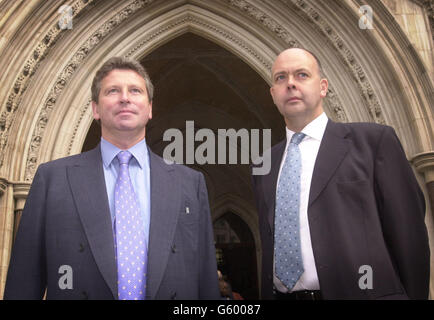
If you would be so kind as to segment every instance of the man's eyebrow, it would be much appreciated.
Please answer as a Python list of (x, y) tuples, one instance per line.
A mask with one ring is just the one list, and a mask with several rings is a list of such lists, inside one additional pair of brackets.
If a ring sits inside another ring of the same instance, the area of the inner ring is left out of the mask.
[(273, 73), (273, 77), (277, 76), (275, 75), (287, 74), (287, 72), (282, 70), (283, 71), (280, 71)]
[(297, 69), (296, 68), (295, 72), (300, 72), (301, 71), (310, 73), (311, 72), (308, 68), (304, 67), (302, 67)]
[(118, 85), (112, 84), (107, 86), (106, 85), (105, 89), (108, 89), (120, 87)]
[[(294, 72), (296, 73), (301, 71), (309, 73), (311, 73), (311, 72), (308, 68), (304, 67), (301, 67), (297, 69)], [(277, 76), (278, 75), (285, 74), (289, 73), (287, 71), (281, 70), (279, 71), (278, 71), (274, 73), (273, 72), (273, 77)]]

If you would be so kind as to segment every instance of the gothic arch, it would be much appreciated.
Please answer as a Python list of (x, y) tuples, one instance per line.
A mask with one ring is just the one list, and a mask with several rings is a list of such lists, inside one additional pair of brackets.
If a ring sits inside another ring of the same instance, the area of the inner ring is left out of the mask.
[[(22, 121), (8, 121), (13, 125), (1, 141), (22, 140), (26, 137), (24, 154), (25, 162), (12, 161), (17, 151), (21, 153), (23, 145), (6, 144), (6, 154), (12, 180), (31, 181), (37, 165), (44, 161), (78, 152), (91, 121), (88, 91), (91, 75), (107, 56), (118, 55), (140, 58), (171, 39), (185, 32), (192, 32), (215, 42), (237, 55), (267, 81), (272, 62), (277, 52), (286, 47), (301, 45), (318, 52), (332, 86), (327, 103), (329, 116), (342, 121), (373, 121), (390, 124), (395, 127), (410, 158), (417, 153), (429, 151), (433, 144), (431, 123), (424, 120), (429, 118), (429, 104), (432, 100), (428, 93), (432, 86), (429, 80), (422, 78), (422, 86), (413, 85), (411, 80), (419, 76), (418, 72), (422, 65), (416, 53), (397, 63), (407, 42), (400, 38), (399, 29), (385, 27), (391, 15), (380, 4), (374, 7), (385, 21), (378, 19), (379, 30), (366, 34), (360, 33), (356, 23), (348, 23), (347, 19), (358, 20), (357, 9), (354, 3), (347, 1), (342, 5), (330, 4), (324, 8), (312, 1), (278, 1), (270, 5), (255, 1), (221, 1), (213, 2), (191, 1), (124, 1), (122, 5), (106, 4), (104, 14), (99, 14), (97, 19), (88, 19), (102, 10), (93, 8), (79, 15), (75, 33), (65, 34), (43, 52), (40, 43), (30, 59), (36, 61), (33, 71), (27, 63), (23, 72), (31, 81), (21, 76), (15, 84), (6, 106), (18, 111), (14, 115)], [(350, 41), (351, 36), (364, 37), (355, 44)], [(387, 50), (386, 45), (396, 38), (392, 50)], [(372, 54), (380, 46), (384, 50), (377, 56)], [(387, 76), (381, 77), (375, 74), (380, 69)], [(342, 26), (345, 22), (347, 34), (342, 34)], [(401, 79), (389, 85), (386, 80)], [(347, 17), (336, 21), (336, 14)], [(49, 43), (51, 38), (47, 36), (43, 40)], [(305, 28), (293, 27), (306, 24)], [(408, 94), (401, 88), (409, 88)]]
[[(92, 120), (90, 106), (90, 84), (94, 73), (108, 56), (120, 55), (140, 59), (175, 37), (190, 32), (214, 42), (240, 58), (268, 83), (272, 62), (278, 52), (287, 47), (302, 46), (317, 52), (331, 85), (326, 104), (326, 111), (331, 118), (338, 121), (371, 121), (393, 126), (401, 140), (408, 157), (423, 175), (418, 177), (421, 182), (434, 184), (434, 163), (433, 82), (421, 58), (384, 4), (378, 1), (345, 0), (339, 1), (289, 0), (264, 1), (254, 0), (132, 0), (114, 1), (77, 0), (69, 2), (73, 10), (73, 30), (61, 30), (58, 26), (60, 2), (39, 0), (26, 5), (11, 1), (8, 5), (0, 2), (0, 9), (6, 8), (11, 18), (6, 20), (5, 25), (13, 24), (19, 26), (5, 36), (8, 46), (0, 38), (0, 60), (5, 66), (5, 72), (1, 75), (0, 104), (0, 195), (4, 196), (1, 204), (0, 223), (4, 231), (0, 247), (10, 249), (14, 211), (22, 209), (28, 188), (39, 163), (80, 152)], [(366, 2), (373, 7), (375, 18), (374, 30), (361, 30), (358, 26), (359, 15), (358, 7)], [(239, 210), (252, 231), (257, 229), (252, 207), (243, 205)], [(262, 119), (260, 112), (252, 108), (252, 112), (264, 128), (274, 126)], [(432, 215), (427, 214), (427, 223), (431, 239), (434, 233)], [(234, 206), (241, 203), (239, 199), (223, 198)], [(3, 282), (5, 272), (1, 271), (0, 278)], [(2, 258), (1, 266), (8, 265)]]

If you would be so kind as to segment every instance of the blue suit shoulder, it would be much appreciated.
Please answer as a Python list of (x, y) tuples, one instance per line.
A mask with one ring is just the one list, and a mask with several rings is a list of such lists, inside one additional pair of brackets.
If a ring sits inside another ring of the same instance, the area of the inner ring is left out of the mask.
[(62, 170), (67, 167), (77, 165), (84, 163), (89, 163), (89, 161), (96, 161), (98, 158), (101, 159), (100, 153), (99, 149), (95, 149), (78, 154), (64, 157), (53, 160), (39, 164), (38, 171), (42, 172), (49, 172), (53, 171)]
[(392, 130), (393, 132), (393, 128), (389, 126), (381, 124), (366, 122), (361, 122), (343, 123), (331, 122), (335, 125), (344, 127), (348, 130), (352, 132), (358, 133), (362, 133), (370, 135), (375, 135), (382, 134), (384, 130)]
[(330, 133), (335, 135), (339, 135), (344, 137), (349, 138), (355, 143), (368, 144), (372, 146), (376, 145), (387, 136), (388, 141), (392, 137), (394, 138), (391, 140), (398, 140), (394, 129), (390, 126), (381, 124), (365, 122), (343, 123), (336, 123), (330, 121), (329, 125), (326, 130), (330, 127)]

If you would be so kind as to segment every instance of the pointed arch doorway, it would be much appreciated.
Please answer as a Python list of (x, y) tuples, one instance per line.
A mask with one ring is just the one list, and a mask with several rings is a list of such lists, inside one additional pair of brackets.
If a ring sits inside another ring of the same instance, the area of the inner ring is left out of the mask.
[(223, 216), (219, 217), (214, 223), (214, 235), (215, 239), (218, 269), (220, 270), (230, 284), (233, 291), (239, 293), (245, 299), (259, 299), (258, 290), (255, 243), (253, 235), (248, 226), (239, 216), (231, 212), (226, 212)]
[[(155, 87), (153, 106), (153, 118), (147, 125), (147, 142), (151, 149), (159, 155), (163, 154), (164, 147), (170, 144), (162, 139), (164, 131), (169, 128), (177, 128), (184, 132), (186, 121), (191, 120), (195, 121), (195, 129), (208, 128), (214, 130), (218, 128), (269, 128), (272, 124), (272, 144), (284, 138), (284, 123), (273, 103), (269, 91), (269, 86), (258, 74), (237, 56), (211, 41), (192, 33), (185, 33), (161, 46), (145, 57), (140, 61), (148, 72)], [(100, 129), (98, 123), (92, 122), (81, 151), (88, 151), (97, 145), (100, 139)]]

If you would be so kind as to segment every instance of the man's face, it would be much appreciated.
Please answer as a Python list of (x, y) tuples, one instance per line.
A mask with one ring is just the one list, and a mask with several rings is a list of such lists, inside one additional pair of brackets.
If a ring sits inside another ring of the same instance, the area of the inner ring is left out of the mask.
[(322, 113), (322, 99), (326, 96), (328, 85), (327, 79), (320, 79), (319, 68), (315, 59), (311, 54), (301, 49), (294, 49), (283, 51), (277, 58), (272, 69), (272, 86), (270, 90), (273, 100), (279, 111), (284, 117), (287, 125), (290, 129), (295, 124), (302, 125), (301, 129)]
[(145, 136), (145, 127), (149, 119), (152, 119), (152, 104), (149, 100), (145, 81), (136, 71), (115, 69), (110, 72), (103, 78), (98, 98), (98, 103), (92, 102), (93, 115), (96, 120), (100, 120), (102, 129), (102, 137), (107, 138), (124, 136), (125, 133), (135, 136)]

